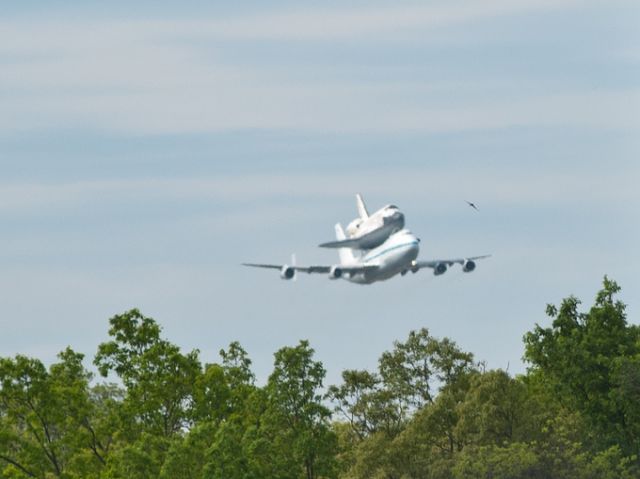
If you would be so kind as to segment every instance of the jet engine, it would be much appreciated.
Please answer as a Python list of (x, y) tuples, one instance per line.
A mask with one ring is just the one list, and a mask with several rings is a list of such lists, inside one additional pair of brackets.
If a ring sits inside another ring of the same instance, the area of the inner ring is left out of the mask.
[(343, 274), (343, 270), (340, 267), (336, 266), (332, 266), (330, 269), (329, 275), (329, 279), (333, 280), (341, 278)]
[(476, 263), (474, 261), (470, 260), (465, 260), (464, 264), (463, 265), (463, 272), (467, 273), (470, 272), (474, 271), (476, 267)]
[(434, 275), (440, 275), (444, 274), (447, 270), (447, 265), (444, 263), (438, 263), (434, 268)]
[(281, 278), (287, 280), (293, 279), (295, 276), (295, 269), (292, 267), (287, 265), (283, 265), (281, 269), (280, 274)]

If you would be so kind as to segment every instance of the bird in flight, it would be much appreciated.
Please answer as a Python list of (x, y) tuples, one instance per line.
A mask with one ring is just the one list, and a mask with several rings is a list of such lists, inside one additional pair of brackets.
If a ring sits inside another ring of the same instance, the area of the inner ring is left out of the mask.
[(469, 201), (465, 200), (466, 203), (471, 207), (477, 211), (479, 211), (479, 210), (475, 204)]

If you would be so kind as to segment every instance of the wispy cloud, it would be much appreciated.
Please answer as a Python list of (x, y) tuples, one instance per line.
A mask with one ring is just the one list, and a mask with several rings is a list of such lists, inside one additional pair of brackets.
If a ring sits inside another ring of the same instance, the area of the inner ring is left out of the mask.
[[(487, 2), (464, 2), (453, 6), (448, 3), (412, 7), (317, 10), (211, 20), (179, 19), (175, 21), (92, 21), (73, 24), (43, 20), (0, 23), (0, 62), (6, 63), (0, 74), (0, 89), (4, 92), (0, 126), (5, 132), (79, 126), (138, 134), (200, 132), (247, 128), (291, 129), (356, 132), (401, 131), (411, 130), (425, 132), (458, 131), (528, 125), (558, 125), (621, 128), (636, 128), (639, 99), (638, 90), (600, 91), (559, 90), (549, 93), (524, 91), (519, 99), (501, 98), (493, 92), (498, 78), (487, 80), (491, 98), (481, 83), (417, 81), (408, 76), (359, 80), (348, 75), (327, 83), (322, 67), (311, 67), (301, 77), (296, 64), (242, 64), (216, 55), (216, 48), (233, 49), (234, 42), (243, 41), (258, 46), (262, 40), (327, 41), (357, 37), (376, 42), (386, 35), (397, 40), (413, 29), (425, 35), (431, 30), (497, 17), (581, 5), (580, 1), (512, 1), (494, 0)], [(212, 54), (202, 55), (203, 44), (211, 49)]]
[(208, 178), (142, 179), (45, 184), (24, 183), (0, 186), (0, 213), (25, 214), (51, 209), (56, 210), (75, 209), (97, 204), (120, 205), (139, 203), (188, 203), (196, 201), (206, 201), (213, 205), (223, 203), (239, 203), (250, 209), (270, 199), (277, 199), (285, 194), (296, 201), (317, 198), (345, 198), (364, 188), (367, 194), (382, 197), (403, 195), (411, 198), (413, 202), (428, 198), (440, 198), (444, 201), (459, 200), (460, 191), (471, 191), (486, 202), (516, 205), (532, 205), (546, 207), (561, 204), (621, 204), (638, 199), (635, 180), (627, 172), (613, 170), (606, 174), (593, 172), (577, 174), (535, 173), (527, 172), (510, 174), (493, 171), (475, 172), (471, 175), (462, 175), (454, 170), (440, 171), (389, 169), (379, 172), (369, 170), (365, 179), (360, 173), (343, 171), (313, 175), (295, 174), (236, 176)]
[(473, 0), (453, 3), (447, 2), (423, 6), (404, 6), (400, 4), (389, 7), (372, 6), (361, 8), (319, 9), (289, 13), (269, 14), (221, 22), (194, 22), (189, 25), (188, 31), (191, 35), (218, 36), (235, 39), (334, 40), (392, 33), (401, 33), (417, 29), (441, 28), (462, 23), (501, 16), (523, 14), (531, 12), (565, 8), (582, 3), (578, 0), (549, 1), (545, 0), (527, 0), (515, 2), (506, 0), (492, 0), (480, 2)]
[[(141, 38), (192, 38), (203, 37), (239, 40), (337, 40), (392, 33), (396, 34), (416, 29), (440, 28), (498, 17), (564, 9), (589, 4), (584, 0), (520, 0), (516, 2), (507, 0), (462, 0), (454, 3), (443, 1), (423, 5), (396, 3), (392, 6), (369, 5), (356, 8), (347, 6), (316, 8), (301, 8), (278, 11), (276, 6), (271, 12), (232, 14), (222, 19), (206, 19), (190, 18), (180, 15), (170, 21), (161, 19), (92, 21), (73, 24), (67, 22), (63, 25), (35, 17), (28, 27), (37, 28), (42, 34), (37, 36), (30, 35), (24, 24), (6, 23), (0, 28), (0, 33), (15, 39), (18, 44), (12, 47), (0, 46), (0, 51), (40, 51), (43, 44), (38, 38), (48, 38), (50, 47), (63, 47), (70, 50), (78, 50), (99, 44), (99, 38), (113, 38), (118, 43), (125, 42), (132, 37)], [(82, 43), (70, 44), (66, 40), (81, 35), (86, 40)]]

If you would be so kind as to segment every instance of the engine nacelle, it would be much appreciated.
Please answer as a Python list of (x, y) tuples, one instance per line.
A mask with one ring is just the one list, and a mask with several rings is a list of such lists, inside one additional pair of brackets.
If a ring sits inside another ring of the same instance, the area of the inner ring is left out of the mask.
[(281, 278), (286, 280), (290, 280), (294, 278), (295, 276), (295, 269), (292, 267), (287, 265), (283, 265), (281, 269), (280, 274)]
[(465, 260), (464, 264), (463, 265), (463, 272), (468, 273), (474, 271), (476, 267), (476, 263), (474, 261), (470, 260)]
[(434, 268), (434, 275), (440, 275), (444, 274), (447, 270), (447, 265), (444, 263), (438, 263)]
[(343, 274), (343, 270), (338, 266), (332, 266), (329, 273), (329, 279), (334, 280), (341, 278)]

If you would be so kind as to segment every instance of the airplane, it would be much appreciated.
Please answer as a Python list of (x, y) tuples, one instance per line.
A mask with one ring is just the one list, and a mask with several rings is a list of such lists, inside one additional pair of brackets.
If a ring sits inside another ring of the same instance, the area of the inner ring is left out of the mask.
[[(290, 280), (299, 272), (328, 274), (329, 280), (343, 279), (358, 284), (368, 284), (389, 279), (399, 274), (403, 276), (409, 272), (415, 273), (424, 268), (431, 268), (435, 276), (444, 274), (452, 264), (461, 264), (463, 272), (469, 273), (475, 270), (477, 260), (489, 257), (490, 255), (476, 256), (465, 258), (419, 261), (418, 257), (420, 240), (407, 229), (402, 229), (387, 238), (381, 245), (358, 256), (348, 247), (338, 248), (340, 263), (329, 266), (325, 265), (305, 266), (250, 263), (242, 263), (245, 266), (280, 270), (281, 279)], [(337, 242), (342, 241), (347, 238), (339, 222), (335, 227)]]
[(394, 205), (387, 205), (370, 215), (360, 194), (356, 194), (356, 203), (359, 217), (350, 222), (346, 229), (347, 237), (345, 239), (323, 243), (319, 245), (320, 247), (331, 248), (350, 248), (363, 250), (367, 250), (375, 248), (381, 245), (388, 239), (390, 235), (403, 229), (405, 222), (404, 214)]

